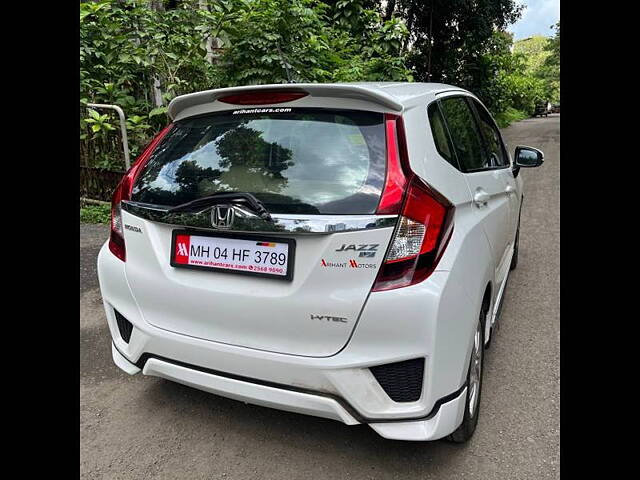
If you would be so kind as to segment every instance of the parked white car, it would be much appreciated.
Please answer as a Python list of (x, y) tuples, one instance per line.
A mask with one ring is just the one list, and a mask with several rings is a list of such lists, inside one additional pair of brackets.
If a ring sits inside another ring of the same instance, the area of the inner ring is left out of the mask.
[(367, 423), (384, 438), (406, 440), (469, 440), (475, 429), (480, 409), (484, 348), (491, 338), (510, 270), (517, 265), (519, 221), (523, 195), (521, 168), (541, 165), (543, 153), (531, 147), (517, 147), (513, 163), (490, 113), (474, 95), (454, 86), (426, 83), (347, 83), (343, 84), (286, 84), (217, 89), (177, 97), (168, 107), (172, 123), (159, 134), (124, 177), (113, 197), (111, 235), (98, 257), (99, 281), (112, 340), (113, 361), (126, 372), (157, 376), (245, 402), (338, 420), (347, 424)]

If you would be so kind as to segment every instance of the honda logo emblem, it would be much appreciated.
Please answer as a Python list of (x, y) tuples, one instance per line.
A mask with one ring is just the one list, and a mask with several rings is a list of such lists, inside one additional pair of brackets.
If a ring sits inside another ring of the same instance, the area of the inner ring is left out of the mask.
[(235, 211), (231, 205), (218, 205), (213, 207), (211, 214), (211, 218), (212, 226), (216, 228), (223, 229), (227, 229), (231, 227), (233, 223)]

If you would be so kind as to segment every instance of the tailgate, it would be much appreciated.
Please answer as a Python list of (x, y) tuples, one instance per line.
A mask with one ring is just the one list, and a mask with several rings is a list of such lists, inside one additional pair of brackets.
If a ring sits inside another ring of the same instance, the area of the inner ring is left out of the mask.
[(232, 272), (209, 271), (178, 268), (170, 266), (172, 232), (180, 227), (146, 220), (123, 210), (127, 250), (126, 274), (130, 287), (145, 320), (158, 328), (207, 340), (256, 349), (298, 355), (321, 357), (335, 354), (348, 342), (371, 289), (393, 231), (392, 226), (326, 234), (269, 233), (269, 237), (290, 238), (295, 239), (292, 280), (243, 275)]

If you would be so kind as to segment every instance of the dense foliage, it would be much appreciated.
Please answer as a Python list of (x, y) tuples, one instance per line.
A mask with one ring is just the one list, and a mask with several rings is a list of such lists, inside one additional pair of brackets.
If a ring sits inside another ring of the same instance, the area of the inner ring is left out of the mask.
[[(535, 100), (559, 100), (559, 23), (554, 37), (515, 42), (503, 30), (519, 17), (521, 8), (512, 0), (387, 0), (235, 0), (182, 0), (176, 3), (157, 0), (99, 0), (80, 3), (80, 103), (116, 103), (126, 111), (132, 159), (166, 122), (166, 105), (177, 94), (232, 85), (295, 82), (371, 81), (425, 81), (444, 82), (468, 88), (480, 97), (502, 124), (533, 112)], [(115, 116), (106, 111), (94, 111), (81, 106), (81, 155), (85, 165), (122, 169), (120, 138)]]
[(109, 204), (91, 205), (88, 204), (80, 207), (80, 222), (85, 223), (97, 223), (106, 224), (110, 223), (111, 208)]
[[(398, 15), (407, 22), (411, 49), (408, 55), (408, 61), (417, 80), (439, 82), (457, 85), (468, 89), (480, 97), (494, 115), (504, 118), (506, 111), (517, 111), (527, 114), (533, 113), (535, 102), (539, 100), (559, 100), (559, 57), (557, 62), (558, 70), (554, 72), (549, 66), (543, 76), (542, 69), (531, 72), (526, 55), (512, 54), (512, 37), (503, 31), (520, 17), (522, 8), (513, 0), (478, 0), (473, 2), (466, 0), (388, 0), (386, 15)], [(552, 42), (546, 39), (541, 47), (545, 51)], [(559, 55), (559, 24), (555, 40)]]
[(550, 100), (551, 96), (544, 81), (528, 72), (526, 55), (511, 52), (512, 42), (511, 36), (502, 32), (496, 32), (489, 41), (486, 53), (477, 62), (478, 68), (483, 74), (474, 80), (469, 88), (481, 98), (496, 117), (501, 124), (508, 124), (500, 120), (505, 118), (504, 114), (509, 110), (521, 112), (526, 116), (533, 114), (536, 102)]
[(439, 82), (460, 85), (470, 85), (479, 75), (477, 68), (495, 31), (502, 31), (519, 18), (521, 7), (517, 7), (514, 0), (430, 0), (426, 1), (412, 0), (399, 0), (390, 3), (388, 8), (394, 8), (394, 13), (406, 19), (412, 44), (410, 63), (417, 71), (417, 80)]
[(549, 54), (545, 59), (542, 66), (535, 74), (544, 80), (549, 85), (549, 89), (553, 100), (559, 102), (560, 98), (560, 21), (555, 26), (555, 35), (549, 40), (545, 46), (545, 51)]
[(553, 102), (558, 102), (560, 98), (560, 54), (559, 23), (556, 27), (556, 33), (554, 37), (550, 38), (539, 35), (535, 36), (515, 42), (514, 47), (514, 54), (522, 57), (525, 63), (524, 74), (530, 77), (537, 79), (541, 85), (544, 97), (549, 99)]
[[(206, 89), (245, 84), (284, 83), (290, 79), (299, 82), (390, 80), (406, 81), (412, 78), (400, 51), (408, 33), (403, 22), (395, 18), (387, 20), (361, 0), (343, 0), (330, 5), (317, 0), (220, 0), (205, 2), (186, 0), (173, 9), (151, 9), (147, 0), (104, 0), (80, 3), (80, 86), (82, 103), (117, 103), (127, 112), (132, 155), (137, 154), (152, 134), (166, 122), (166, 106), (169, 100), (179, 94)], [(90, 111), (81, 118), (81, 150), (87, 164), (106, 167), (122, 166), (122, 160), (113, 157), (117, 147), (116, 124), (109, 113)]]

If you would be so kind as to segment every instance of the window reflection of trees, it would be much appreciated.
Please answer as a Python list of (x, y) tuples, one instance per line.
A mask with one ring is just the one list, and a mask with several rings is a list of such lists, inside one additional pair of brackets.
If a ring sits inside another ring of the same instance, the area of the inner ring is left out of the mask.
[[(161, 204), (174, 205), (217, 192), (230, 191), (255, 191), (266, 190), (274, 194), (281, 192), (286, 186), (287, 180), (281, 172), (294, 165), (292, 150), (281, 146), (276, 142), (269, 143), (262, 138), (263, 132), (247, 126), (246, 120), (231, 126), (221, 124), (214, 128), (208, 127), (202, 128), (199, 135), (195, 135), (192, 128), (176, 128), (174, 136), (168, 144), (173, 146), (168, 150), (161, 150), (159, 154), (177, 157), (175, 169), (171, 172), (171, 165), (151, 162), (150, 168), (142, 174), (139, 184), (144, 186), (133, 191), (139, 200), (145, 202), (144, 198), (162, 199)], [(170, 190), (161, 186), (152, 186), (153, 180), (159, 177), (163, 168), (165, 176), (170, 177), (171, 183), (177, 187)], [(257, 182), (266, 184), (258, 187)]]
[(385, 137), (382, 114), (368, 112), (300, 112), (287, 115), (252, 115), (248, 117), (229, 115), (204, 116), (177, 123), (160, 145), (134, 187), (133, 200), (152, 204), (173, 206), (219, 192), (251, 192), (272, 212), (308, 214), (329, 213), (369, 213), (375, 210), (385, 177)]
[[(255, 190), (264, 190), (279, 194), (286, 186), (287, 180), (282, 174), (283, 171), (294, 165), (292, 150), (281, 146), (276, 142), (269, 143), (262, 138), (262, 132), (241, 124), (231, 129), (215, 141), (217, 152), (220, 157), (219, 166), (227, 171), (220, 176), (227, 177), (228, 184), (233, 185), (235, 189), (240, 191)], [(268, 188), (253, 189), (253, 183), (261, 180), (268, 184)]]

